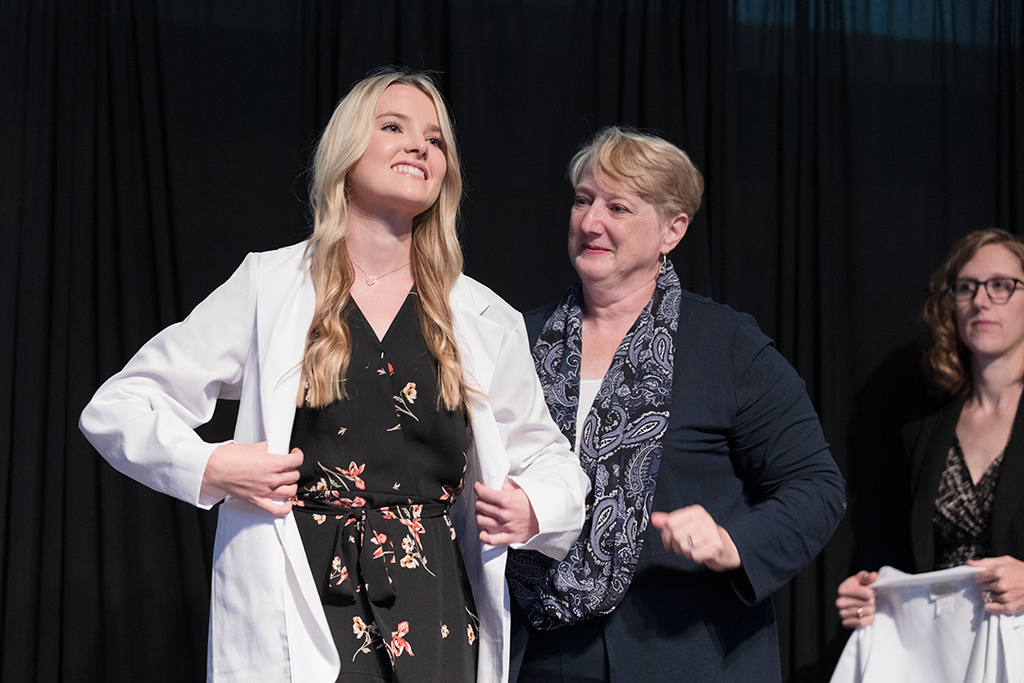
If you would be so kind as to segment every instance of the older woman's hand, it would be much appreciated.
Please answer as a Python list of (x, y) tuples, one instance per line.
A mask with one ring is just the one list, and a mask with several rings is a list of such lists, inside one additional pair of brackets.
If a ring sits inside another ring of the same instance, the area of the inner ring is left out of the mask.
[(985, 610), (991, 614), (1004, 615), (1017, 615), (1024, 614), (1024, 562), (1009, 556), (968, 561), (968, 566), (981, 567), (984, 570), (974, 575), (975, 580), (982, 586), (986, 600)]
[(741, 561), (738, 551), (727, 531), (716, 523), (709, 513), (701, 505), (693, 505), (670, 512), (653, 512), (651, 516), (651, 525), (661, 530), (663, 543), (667, 549), (704, 565), (716, 572), (720, 572), (741, 567)]
[(875, 616), (875, 591), (867, 585), (873, 583), (878, 579), (878, 572), (861, 571), (854, 575), (849, 577), (839, 585), (836, 605), (844, 627), (852, 629), (862, 628), (873, 623)]
[(530, 501), (525, 492), (512, 481), (506, 479), (501, 490), (491, 489), (478, 482), (473, 486), (477, 496), (476, 507), (476, 518), (480, 531), (480, 541), (492, 545), (505, 545), (527, 541), (539, 533), (539, 523)]
[(286, 516), (291, 509), (299, 478), (298, 467), (303, 463), (303, 455), (300, 449), (294, 447), (289, 454), (273, 454), (268, 452), (266, 441), (256, 444), (227, 443), (217, 447), (210, 456), (203, 477), (203, 486), (211, 486), (222, 492), (255, 505), (276, 516)]

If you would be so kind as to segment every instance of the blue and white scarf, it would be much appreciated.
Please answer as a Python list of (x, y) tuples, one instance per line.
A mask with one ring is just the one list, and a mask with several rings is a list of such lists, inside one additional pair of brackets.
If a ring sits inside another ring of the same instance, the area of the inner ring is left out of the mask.
[[(671, 401), (675, 334), (678, 322), (681, 290), (679, 279), (667, 258), (659, 274), (654, 294), (618, 348), (582, 428), (579, 462), (593, 484), (587, 503), (587, 518), (580, 536), (561, 562), (534, 551), (509, 550), (507, 574), (512, 591), (533, 627), (549, 631), (613, 612), (628, 589), (642, 548), (643, 536), (649, 521)], [(582, 290), (579, 284), (568, 291), (546, 323), (532, 353), (552, 418), (569, 441), (574, 445), (579, 397), (582, 337)]]

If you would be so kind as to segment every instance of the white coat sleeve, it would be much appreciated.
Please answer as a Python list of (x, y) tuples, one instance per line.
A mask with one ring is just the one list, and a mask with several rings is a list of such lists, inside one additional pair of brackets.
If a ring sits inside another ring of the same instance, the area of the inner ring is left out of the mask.
[(579, 536), (585, 517), (585, 500), (590, 488), (590, 484), (567, 440), (561, 433), (550, 416), (529, 350), (526, 327), (520, 316), (518, 322), (505, 337), (497, 361), (489, 395), (492, 408), (500, 429), (506, 430), (506, 452), (510, 465), (509, 478), (524, 490), (530, 501), (538, 520), (540, 533), (523, 543), (513, 544), (512, 548), (536, 550), (556, 559), (562, 559)]
[(161, 331), (138, 351), (125, 367), (101, 386), (81, 415), (79, 427), (91, 443), (115, 469), (148, 487), (202, 508), (211, 508), (225, 493), (201, 483), (210, 454), (219, 444), (205, 443), (193, 429), (211, 419), (218, 397), (237, 397), (255, 328), (257, 254), (250, 254), (233, 275), (196, 307), (186, 319)]

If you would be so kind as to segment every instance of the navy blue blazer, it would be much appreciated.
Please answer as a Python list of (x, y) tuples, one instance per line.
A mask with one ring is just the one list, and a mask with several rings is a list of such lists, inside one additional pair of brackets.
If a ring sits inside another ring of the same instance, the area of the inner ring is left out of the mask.
[[(676, 680), (699, 681), (775, 682), (781, 678), (774, 610), (768, 597), (806, 566), (824, 546), (845, 512), (845, 483), (831, 455), (801, 379), (751, 317), (684, 290), (676, 338), (672, 406), (653, 503), (654, 510), (670, 511), (693, 504), (701, 504), (730, 535), (738, 548), (743, 566), (731, 572), (715, 573), (665, 549), (658, 530), (649, 525), (634, 578), (621, 604), (605, 621), (604, 632), (611, 682)], [(532, 345), (556, 306), (550, 304), (525, 315)], [(518, 671), (530, 628), (514, 622), (512, 672)]]

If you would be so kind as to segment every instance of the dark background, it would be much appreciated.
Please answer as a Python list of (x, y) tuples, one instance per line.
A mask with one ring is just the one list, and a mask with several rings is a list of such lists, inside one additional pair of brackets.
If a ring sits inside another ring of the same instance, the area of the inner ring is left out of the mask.
[[(992, 224), (1024, 231), (1024, 75), (1022, 68), (1022, 0), (693, 0), (514, 0), (350, 1), (191, 0), (78, 2), (0, 0), (0, 531), (0, 678), (4, 681), (202, 681), (205, 667), (210, 558), (215, 515), (158, 495), (112, 471), (76, 430), (78, 414), (95, 389), (159, 329), (181, 318), (236, 267), (246, 252), (283, 246), (306, 237), (305, 170), (319, 130), (350, 85), (374, 66), (393, 63), (435, 70), (454, 113), (467, 184), (463, 229), (467, 271), (524, 310), (556, 297), (573, 279), (564, 248), (571, 195), (564, 169), (574, 149), (595, 129), (618, 121), (655, 130), (687, 150), (707, 179), (704, 203), (674, 259), (686, 287), (752, 314), (804, 377), (838, 462), (851, 482), (851, 511), (884, 517), (884, 508), (863, 503), (866, 495), (900, 488), (887, 438), (916, 387), (913, 347), (926, 280), (956, 236)], [(848, 518), (818, 560), (776, 597), (785, 679), (824, 681), (844, 637), (832, 605), (837, 584), (850, 572), (854, 533)], [(884, 560), (885, 533), (858, 547), (864, 561)], [(219, 413), (206, 435), (230, 434), (230, 414)]]

